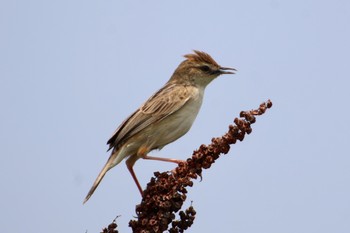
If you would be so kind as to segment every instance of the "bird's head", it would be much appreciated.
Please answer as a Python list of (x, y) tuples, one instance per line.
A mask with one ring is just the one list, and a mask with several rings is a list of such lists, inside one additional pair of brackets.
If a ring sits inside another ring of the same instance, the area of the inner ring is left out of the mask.
[(188, 54), (183, 57), (187, 58), (178, 66), (170, 80), (174, 82), (189, 83), (204, 87), (217, 77), (222, 74), (233, 74), (236, 69), (232, 68), (224, 67), (220, 66), (209, 54), (200, 51), (194, 50), (194, 54)]

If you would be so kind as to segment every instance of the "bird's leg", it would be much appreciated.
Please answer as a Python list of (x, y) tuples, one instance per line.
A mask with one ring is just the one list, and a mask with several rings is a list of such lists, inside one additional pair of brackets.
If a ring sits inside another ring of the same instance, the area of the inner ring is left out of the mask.
[[(143, 147), (141, 147), (138, 152), (138, 156), (144, 159), (151, 160), (155, 160), (159, 161), (170, 162), (178, 164), (182, 162), (185, 163), (186, 163), (186, 161), (177, 159), (173, 159), (157, 157), (149, 156), (146, 154), (150, 151), (147, 148)], [(170, 171), (172, 172), (170, 173), (174, 174), (176, 173), (176, 169), (174, 169)]]
[[(143, 191), (139, 182), (133, 169), (133, 167), (136, 161), (140, 158), (146, 159), (149, 160), (155, 160), (159, 161), (170, 162), (178, 164), (182, 162), (186, 162), (187, 161), (175, 159), (163, 158), (148, 156), (147, 154), (149, 151), (150, 150), (146, 147), (140, 147), (137, 153), (137, 154), (132, 155), (126, 160), (126, 164), (129, 171), (140, 192), (141, 196), (143, 195)], [(172, 173), (175, 173), (175, 170), (172, 170)]]
[(148, 148), (143, 147), (139, 147), (141, 148), (139, 149), (137, 155), (142, 158), (148, 160), (155, 160), (159, 161), (170, 162), (178, 164), (182, 162), (186, 162), (183, 160), (182, 160), (166, 158), (157, 157), (149, 156), (146, 154), (149, 152)]
[(143, 159), (152, 160), (162, 161), (166, 162), (170, 162), (178, 164), (182, 162), (186, 162), (187, 161), (176, 159), (163, 158), (159, 157), (154, 157), (146, 155), (142, 157)]
[(132, 155), (126, 160), (126, 164), (129, 171), (137, 186), (140, 192), (141, 196), (143, 195), (143, 191), (139, 182), (133, 169), (133, 167), (135, 163), (139, 158), (135, 153), (134, 155)]

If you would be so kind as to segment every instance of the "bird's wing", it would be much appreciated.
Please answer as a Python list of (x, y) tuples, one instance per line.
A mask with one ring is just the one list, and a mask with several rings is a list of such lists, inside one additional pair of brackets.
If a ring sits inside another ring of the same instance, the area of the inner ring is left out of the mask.
[(194, 94), (192, 86), (185, 86), (168, 83), (161, 89), (152, 96), (137, 110), (122, 123), (114, 133), (112, 137), (108, 140), (109, 150), (114, 147), (118, 147), (118, 144), (124, 142), (128, 139), (147, 127), (152, 124), (161, 120), (175, 112), (185, 105), (191, 98)]

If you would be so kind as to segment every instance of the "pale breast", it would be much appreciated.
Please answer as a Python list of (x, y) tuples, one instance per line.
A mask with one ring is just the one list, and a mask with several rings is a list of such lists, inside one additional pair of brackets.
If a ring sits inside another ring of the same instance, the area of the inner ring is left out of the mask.
[(176, 140), (188, 132), (197, 116), (201, 106), (204, 92), (204, 89), (200, 89), (196, 88), (193, 97), (180, 109), (176, 112), (167, 117), (160, 122), (159, 125), (153, 125), (150, 129), (150, 131), (154, 131), (149, 135), (149, 140), (153, 143), (155, 148), (160, 148)]
[(188, 132), (197, 116), (199, 111), (202, 104), (203, 97), (204, 93), (204, 88), (198, 88), (192, 87), (193, 94), (190, 100), (186, 102), (184, 106), (177, 111), (159, 121), (155, 123), (150, 125), (129, 140), (120, 148), (119, 155), (116, 161), (118, 163), (125, 157), (136, 153), (140, 147), (145, 147), (150, 149), (148, 150), (160, 149), (166, 145), (176, 140), (181, 137)]

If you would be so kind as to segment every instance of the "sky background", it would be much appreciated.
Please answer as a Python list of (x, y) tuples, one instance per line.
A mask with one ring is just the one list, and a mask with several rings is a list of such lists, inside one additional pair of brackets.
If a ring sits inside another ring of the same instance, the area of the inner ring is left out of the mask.
[[(178, 141), (151, 155), (184, 159), (202, 144), (210, 143), (211, 138), (223, 135), (240, 111), (256, 108), (261, 102), (271, 99), (274, 105), (266, 114), (258, 118), (252, 132), (244, 141), (233, 146), (228, 154), (220, 158), (212, 168), (203, 172), (203, 182), (195, 181), (184, 208), (189, 207), (191, 199), (197, 212), (195, 223), (187, 232), (292, 233), (350, 233), (350, 139), (349, 135), (350, 67), (350, 1), (301, 0), (291, 1), (268, 0), (232, 1), (179, 0), (175, 1), (100, 1), (45, 1), (3, 0), (0, 4), (0, 169), (1, 182), (0, 203), (0, 232), (80, 232), (97, 233), (118, 215), (119, 232), (132, 232), (127, 223), (135, 216), (135, 205), (140, 202), (140, 195), (123, 162), (108, 173), (90, 200), (83, 206), (82, 201), (108, 157), (106, 142), (121, 122), (166, 82), (185, 55), (195, 49), (208, 52), (220, 65), (237, 68), (237, 74), (222, 76), (208, 86), (201, 111), (190, 132)], [(175, 165), (154, 161), (138, 161), (134, 169), (144, 187), (154, 172), (172, 170)]]

